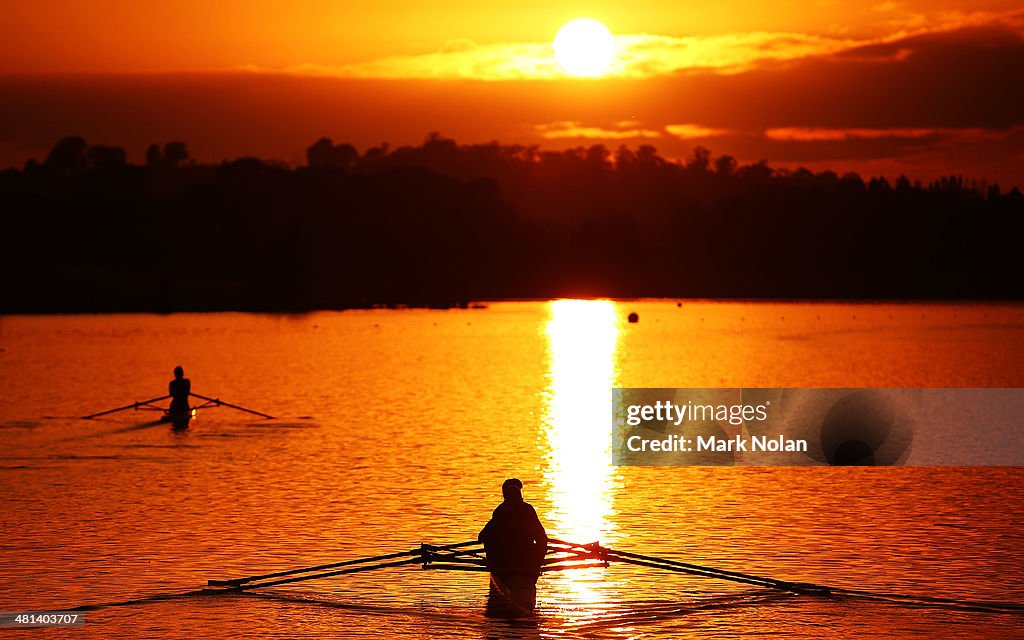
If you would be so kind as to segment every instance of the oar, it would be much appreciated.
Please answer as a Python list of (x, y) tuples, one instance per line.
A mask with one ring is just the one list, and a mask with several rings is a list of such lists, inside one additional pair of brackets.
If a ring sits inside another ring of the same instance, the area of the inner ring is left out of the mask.
[(811, 591), (828, 591), (828, 587), (807, 583), (792, 582), (773, 578), (731, 571), (648, 556), (608, 549), (609, 552), (625, 561), (629, 559), (658, 563), (687, 570), (710, 577), (717, 577), (723, 579), (753, 584), (760, 582), (775, 588), (790, 591), (806, 592)]
[(490, 571), (486, 566), (438, 563), (423, 565), (423, 569), (428, 570), (441, 570), (460, 571), (483, 572)]
[[(768, 578), (733, 572), (708, 567), (626, 552), (621, 552), (595, 544), (577, 544), (565, 542), (558, 540), (550, 540), (557, 544), (584, 549), (591, 552), (595, 552), (609, 560), (678, 572), (705, 577), (717, 578), (761, 586), (784, 588), (788, 587), (790, 583)], [(586, 558), (585, 553), (571, 549), (564, 550)]]
[[(341, 567), (374, 562), (380, 562), (410, 556), (417, 556), (416, 562), (423, 562), (424, 547), (441, 550), (453, 549), (478, 544), (476, 540), (437, 547), (423, 545), (418, 549), (332, 563), (263, 574), (234, 579), (222, 580), (208, 580), (208, 586), (238, 586), (250, 582), (299, 574), (308, 573)], [(374, 565), (374, 568), (384, 568), (381, 566)]]
[(687, 574), (696, 576), (713, 578), (758, 586), (775, 588), (789, 591), (792, 590), (788, 584), (772, 580), (762, 580), (748, 579), (692, 569), (683, 568), (670, 565), (617, 556), (609, 554), (607, 559), (625, 563)]
[(425, 544), (421, 544), (422, 555), (425, 564), (441, 561), (470, 562), (481, 564), (485, 563), (485, 559), (481, 555), (484, 551), (483, 545), (479, 542), (475, 544), (464, 544), (460, 543), (458, 547), (439, 547), (435, 545)]
[(481, 566), (486, 566), (486, 562), (482, 559), (474, 558), (468, 558), (451, 555), (439, 555), (428, 558), (424, 557), (424, 564), (427, 565), (439, 563), (450, 563), (469, 564)]
[(601, 554), (609, 560), (721, 579), (768, 587), (800, 594), (813, 595), (831, 595), (862, 598), (893, 603), (900, 603), (915, 606), (928, 606), (1000, 613), (1024, 614), (1024, 605), (1008, 602), (974, 601), (851, 589), (806, 583), (784, 581), (771, 578), (724, 570), (606, 548), (595, 543), (580, 545), (557, 540), (551, 540), (558, 547), (573, 547), (558, 550), (577, 554), (582, 558), (585, 554), (574, 549), (585, 549)]
[(235, 587), (235, 589), (242, 590), (274, 586), (296, 582), (375, 570), (412, 564), (419, 564), (423, 561), (419, 558), (410, 558), (412, 559), (401, 560), (393, 562), (351, 568), (311, 575), (303, 575), (266, 582), (243, 584)]
[[(491, 570), (485, 566), (456, 564), (438, 563), (432, 564), (424, 565), (423, 569), (432, 570), (442, 570), (461, 571), (484, 572)], [(571, 565), (551, 565), (543, 566), (538, 570), (542, 573), (556, 571), (575, 569), (596, 568), (603, 568), (607, 567), (607, 563), (603, 562), (596, 562), (592, 563), (587, 563)], [(521, 573), (529, 575), (534, 572), (531, 570), (523, 570)]]
[(80, 417), (82, 419), (90, 419), (101, 416), (129, 409), (137, 409), (141, 406), (171, 398), (170, 394), (163, 396), (143, 401), (134, 402), (134, 403), (120, 407)]
[[(569, 547), (580, 548), (603, 555), (609, 559), (626, 563), (701, 576), (801, 593), (828, 593), (828, 587), (806, 583), (797, 583), (779, 580), (772, 578), (719, 569), (672, 560), (628, 552), (619, 551), (601, 546), (595, 543), (581, 545), (553, 539), (549, 541)], [(572, 549), (564, 549), (576, 553)]]
[[(436, 550), (440, 548), (425, 544), (421, 546), (428, 552), (424, 556), (424, 569), (460, 570), (465, 571), (488, 571), (486, 560), (479, 554), (483, 551), (483, 547), (476, 548), (449, 550), (439, 554)], [(547, 552), (556, 554), (565, 553), (570, 555), (550, 557), (544, 559), (538, 569), (542, 572), (581, 568), (608, 567), (608, 562), (603, 555), (597, 552), (588, 552), (572, 551), (548, 547)], [(584, 560), (598, 560), (601, 562), (575, 562)], [(531, 570), (524, 570), (525, 573), (531, 573)]]
[(308, 573), (345, 566), (390, 560), (419, 554), (419, 549), (410, 551), (400, 552), (315, 566), (282, 571), (234, 579), (222, 580), (208, 579), (208, 586), (239, 586), (245, 583), (303, 573)]
[[(433, 549), (438, 549), (429, 545), (421, 545), (428, 552), (424, 557), (424, 569), (467, 571), (489, 571), (486, 560), (478, 554), (484, 549), (459, 549), (437, 554)], [(565, 556), (544, 558), (538, 570), (543, 572), (600, 567), (604, 568), (608, 567), (608, 561), (602, 553), (588, 551), (584, 552), (572, 550), (549, 547), (548, 552), (570, 554)], [(531, 574), (533, 570), (523, 568), (522, 573)], [(600, 562), (577, 562), (575, 561), (598, 560)]]
[(974, 601), (924, 596), (920, 596), (840, 588), (832, 588), (832, 592), (838, 595), (893, 602), (914, 604), (919, 603), (923, 606), (955, 607), (970, 610), (1024, 614), (1024, 605), (1011, 602), (981, 601)]
[[(772, 583), (781, 583), (785, 582), (771, 578), (736, 572), (657, 557), (621, 551), (602, 546), (597, 543), (581, 544), (568, 543), (560, 540), (552, 539), (551, 542), (569, 547), (580, 548), (602, 555), (614, 556), (621, 561), (625, 562), (629, 559), (633, 559), (697, 571), (703, 573), (742, 578), (746, 579)], [(564, 549), (576, 553), (581, 553), (570, 549)]]
[(274, 416), (237, 405), (222, 401), (220, 399), (207, 397), (196, 393), (189, 393), (191, 395), (219, 406), (224, 406), (259, 416), (268, 419), (274, 419)]

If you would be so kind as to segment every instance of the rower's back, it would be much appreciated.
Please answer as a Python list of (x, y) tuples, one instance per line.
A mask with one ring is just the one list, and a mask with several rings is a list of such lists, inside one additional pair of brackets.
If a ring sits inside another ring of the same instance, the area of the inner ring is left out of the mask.
[(514, 478), (505, 481), (502, 488), (504, 500), (494, 511), (490, 520), (479, 534), (478, 539), (484, 544), (491, 581), (488, 600), (488, 614), (503, 617), (515, 617), (532, 614), (535, 606), (536, 584), (547, 547), (547, 535), (533, 507), (522, 499), (522, 482)]
[(169, 395), (172, 397), (170, 408), (171, 413), (176, 413), (187, 412), (189, 408), (189, 397), (191, 393), (190, 379), (184, 378), (183, 369), (180, 365), (174, 368), (174, 379), (170, 381), (168, 388)]
[(546, 549), (546, 534), (533, 506), (523, 500), (520, 494), (518, 497), (508, 497), (493, 511), (491, 519), (481, 532), (479, 538), (484, 544), (487, 555), (488, 565), (494, 573), (526, 573), (538, 571)]

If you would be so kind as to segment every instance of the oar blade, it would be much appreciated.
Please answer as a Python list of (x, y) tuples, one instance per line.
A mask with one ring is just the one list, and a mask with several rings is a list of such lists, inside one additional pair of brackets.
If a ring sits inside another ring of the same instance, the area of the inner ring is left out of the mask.
[(81, 417), (81, 419), (90, 419), (130, 409), (137, 409), (144, 405), (146, 405), (168, 399), (172, 396), (169, 395), (162, 396), (142, 401), (133, 402), (133, 403), (119, 407), (91, 414)]

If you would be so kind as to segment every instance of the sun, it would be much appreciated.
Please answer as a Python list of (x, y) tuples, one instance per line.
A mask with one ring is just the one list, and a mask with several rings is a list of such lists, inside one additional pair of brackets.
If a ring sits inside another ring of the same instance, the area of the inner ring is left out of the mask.
[(615, 54), (614, 38), (606, 26), (593, 18), (579, 18), (570, 21), (561, 27), (555, 37), (553, 44), (556, 60), (565, 72), (573, 76), (594, 77), (603, 75), (611, 65)]

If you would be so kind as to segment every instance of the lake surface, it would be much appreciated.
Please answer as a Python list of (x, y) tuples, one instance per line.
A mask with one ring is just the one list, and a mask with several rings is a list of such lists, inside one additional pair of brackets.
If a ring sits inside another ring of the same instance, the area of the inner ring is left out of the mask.
[[(92, 604), (84, 628), (46, 631), (47, 637), (365, 637), (370, 638), (727, 637), (1024, 637), (1024, 616), (943, 607), (913, 608), (859, 599), (790, 595), (743, 585), (622, 565), (543, 575), (538, 585), (538, 616), (513, 623), (484, 617), (487, 574), (396, 568), (236, 595), (196, 595), (209, 578), (226, 578), (474, 538), (498, 502), (503, 478), (517, 476), (552, 536), (783, 579), (877, 591), (978, 601), (1024, 602), (1024, 475), (1019, 467), (769, 468), (612, 467), (609, 449), (610, 387), (1024, 387), (1024, 307), (1017, 305), (833, 304), (558, 301), (491, 304), (487, 309), (348, 311), (291, 316), (226, 314), (6, 317), (0, 320), (0, 611), (63, 609)], [(195, 391), (279, 416), (267, 421), (222, 407), (201, 411), (186, 432), (146, 424), (153, 414), (131, 411), (89, 421), (70, 418), (163, 394), (176, 364), (183, 364)]]

